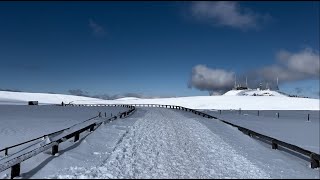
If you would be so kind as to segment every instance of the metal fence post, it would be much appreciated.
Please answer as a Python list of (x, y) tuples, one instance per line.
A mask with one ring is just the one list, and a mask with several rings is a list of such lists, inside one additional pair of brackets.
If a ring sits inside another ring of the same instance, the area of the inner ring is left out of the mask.
[(53, 147), (52, 145), (52, 150), (51, 154), (54, 155), (57, 153), (58, 153), (58, 145), (54, 145)]
[(311, 153), (310, 158), (311, 168), (313, 169), (319, 167), (320, 167), (319, 160), (316, 160), (315, 156), (317, 155), (313, 153)]
[(11, 178), (12, 180), (15, 176), (16, 177), (20, 176), (20, 163), (17, 164), (11, 167)]
[(272, 149), (278, 149), (278, 145), (275, 141), (275, 140), (270, 141), (272, 142)]
[(74, 142), (78, 141), (79, 139), (79, 132), (76, 132), (74, 138)]
[(90, 128), (90, 132), (94, 131), (94, 123)]

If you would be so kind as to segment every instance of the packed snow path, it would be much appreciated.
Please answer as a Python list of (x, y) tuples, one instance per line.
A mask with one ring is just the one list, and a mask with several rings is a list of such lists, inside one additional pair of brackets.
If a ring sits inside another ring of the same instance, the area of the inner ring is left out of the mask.
[(58, 178), (159, 178), (271, 178), (268, 174), (256, 166), (243, 156), (239, 154), (229, 145), (222, 139), (207, 128), (206, 126), (191, 118), (186, 117), (176, 111), (158, 108), (146, 112), (144, 117), (139, 118), (119, 142), (107, 160), (105, 160), (101, 166), (89, 168), (73, 168), (69, 175), (59, 175)]

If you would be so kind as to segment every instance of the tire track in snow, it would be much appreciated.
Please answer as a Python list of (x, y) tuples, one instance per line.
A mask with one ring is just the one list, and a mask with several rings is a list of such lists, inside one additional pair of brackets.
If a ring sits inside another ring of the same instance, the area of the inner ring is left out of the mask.
[(57, 178), (270, 178), (270, 176), (257, 167), (244, 157), (240, 155), (217, 135), (200, 123), (191, 118), (187, 118), (175, 111), (159, 108), (149, 108), (144, 117), (139, 118), (106, 161), (100, 166), (87, 169), (83, 168), (74, 168), (70, 169), (71, 175), (58, 175)]

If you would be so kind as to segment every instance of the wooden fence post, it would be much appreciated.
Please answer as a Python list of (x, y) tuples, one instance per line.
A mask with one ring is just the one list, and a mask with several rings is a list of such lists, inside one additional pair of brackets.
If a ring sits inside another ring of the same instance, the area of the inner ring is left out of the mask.
[(258, 111), (258, 117), (259, 115), (259, 109)]
[(278, 117), (279, 119), (279, 111), (277, 115)]
[(310, 114), (308, 114), (308, 122), (310, 119)]
[(15, 176), (16, 177), (20, 176), (20, 163), (17, 164), (11, 167), (11, 178), (12, 180)]
[(8, 148), (6, 148), (5, 151), (5, 156), (8, 156)]

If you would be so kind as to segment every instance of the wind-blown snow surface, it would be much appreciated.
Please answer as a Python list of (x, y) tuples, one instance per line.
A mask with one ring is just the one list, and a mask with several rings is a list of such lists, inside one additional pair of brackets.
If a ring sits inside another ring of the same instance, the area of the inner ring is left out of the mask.
[[(100, 161), (96, 163), (92, 163), (82, 166), (81, 163), (68, 168), (58, 170), (51, 175), (46, 176), (46, 178), (315, 178), (319, 178), (319, 170), (309, 168), (309, 162), (295, 157), (277, 150), (273, 150), (265, 145), (249, 137), (244, 135), (235, 128), (224, 124), (216, 120), (203, 118), (189, 113), (159, 108), (138, 108), (139, 115), (135, 114), (129, 119), (134, 119), (135, 123), (121, 136), (112, 151), (98, 152), (102, 156)], [(142, 110), (146, 114), (141, 114)]]

